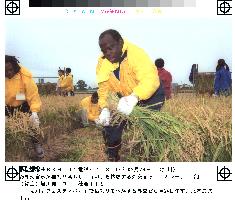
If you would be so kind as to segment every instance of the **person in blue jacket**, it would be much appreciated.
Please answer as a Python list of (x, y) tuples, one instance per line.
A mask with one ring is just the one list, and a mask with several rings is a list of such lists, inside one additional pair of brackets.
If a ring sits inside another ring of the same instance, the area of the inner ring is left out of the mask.
[(231, 77), (231, 73), (230, 73), (228, 65), (226, 64), (224, 59), (219, 59), (218, 62), (218, 64), (216, 68), (216, 71), (214, 85), (214, 96), (225, 95), (227, 96), (231, 94), (232, 82)]

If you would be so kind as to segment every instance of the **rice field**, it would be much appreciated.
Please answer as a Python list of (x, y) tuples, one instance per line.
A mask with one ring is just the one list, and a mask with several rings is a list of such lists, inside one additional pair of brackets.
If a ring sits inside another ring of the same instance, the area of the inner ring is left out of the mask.
[[(148, 161), (191, 161), (193, 162), (232, 161), (232, 97), (224, 97), (214, 98), (206, 95), (184, 94), (179, 94), (166, 102), (159, 114), (149, 115), (145, 111), (136, 109), (133, 115), (138, 123), (144, 123), (144, 125), (129, 123), (125, 129), (123, 136), (123, 142), (121, 150), (121, 161), (129, 162)], [(40, 133), (45, 153), (44, 161), (73, 162), (77, 161), (92, 162), (107, 162), (101, 129), (94, 126), (83, 128), (79, 128), (75, 113), (79, 110), (79, 101), (87, 95), (82, 94), (72, 97), (50, 96), (41, 97), (43, 105), (39, 116), (41, 124), (41, 129)], [(32, 158), (32, 149), (27, 137), (30, 133), (28, 122), (28, 116), (22, 114), (11, 119), (6, 119), (6, 151), (6, 161), (34, 161)]]

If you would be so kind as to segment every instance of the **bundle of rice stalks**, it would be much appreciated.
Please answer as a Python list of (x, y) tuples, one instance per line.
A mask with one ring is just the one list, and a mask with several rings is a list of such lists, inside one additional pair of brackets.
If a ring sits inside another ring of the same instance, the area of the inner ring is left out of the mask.
[(33, 125), (30, 122), (28, 113), (16, 112), (15, 112), (12, 117), (6, 117), (5, 121), (6, 125), (5, 130), (5, 141), (6, 157), (6, 161), (23, 161), (28, 159), (30, 144), (31, 146), (31, 140), (30, 136), (34, 136), (35, 134), (40, 132), (31, 126)]
[(208, 94), (213, 94), (214, 92), (214, 82), (215, 74), (213, 73), (198, 73), (195, 77), (195, 89), (196, 93), (201, 94), (210, 93)]
[(138, 155), (137, 160), (146, 161), (182, 161), (181, 152), (182, 148), (179, 140), (183, 134), (189, 126), (185, 124), (178, 118), (172, 116), (166, 112), (157, 111), (151, 110), (146, 107), (135, 106), (134, 110), (132, 112), (129, 116), (124, 115), (116, 111), (112, 111), (113, 115), (112, 120), (112, 125), (118, 124), (123, 121), (127, 121), (127, 127), (126, 132), (128, 136), (130, 148), (131, 154)]
[(231, 161), (232, 157), (232, 104), (231, 97), (224, 97), (214, 98), (206, 96), (202, 96), (200, 97), (192, 94), (192, 95), (180, 95), (172, 99), (167, 101), (164, 106), (163, 110), (181, 119), (186, 123), (191, 125), (189, 130), (182, 136), (181, 140), (185, 148), (185, 152), (190, 152), (190, 154), (193, 158), (193, 160), (200, 161)]

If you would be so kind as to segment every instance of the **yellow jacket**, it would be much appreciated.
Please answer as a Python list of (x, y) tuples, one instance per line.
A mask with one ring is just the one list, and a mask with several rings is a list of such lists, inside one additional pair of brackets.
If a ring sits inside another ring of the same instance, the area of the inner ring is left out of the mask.
[(61, 87), (61, 85), (65, 77), (66, 76), (63, 75), (59, 76), (58, 81), (58, 87)]
[[(21, 68), (19, 72), (12, 78), (11, 79), (5, 78), (5, 104), (11, 106), (15, 107), (19, 106), (24, 103), (23, 102), (27, 101), (29, 105), (32, 112), (39, 112), (41, 107), (41, 101), (38, 93), (38, 89), (36, 84), (32, 78), (32, 74), (25, 68), (22, 66), (20, 66)], [(24, 93), (26, 98), (26, 100), (16, 100), (16, 95), (19, 93)]]
[(62, 88), (67, 91), (69, 92), (70, 91), (74, 91), (73, 81), (73, 77), (70, 73), (69, 75), (65, 76), (62, 81), (60, 85), (61, 87)]
[(87, 97), (81, 100), (80, 105), (82, 108), (87, 110), (88, 115), (88, 119), (92, 121), (96, 121), (94, 120), (97, 119), (99, 116), (100, 112), (100, 108), (98, 104), (97, 102), (97, 104), (93, 104), (91, 101), (91, 96), (90, 96), (88, 97)]
[(154, 93), (160, 86), (160, 81), (155, 66), (149, 56), (145, 52), (144, 50), (125, 40), (122, 51), (123, 53), (127, 50), (127, 56), (120, 65), (120, 81), (116, 78), (113, 72), (118, 67), (118, 63), (113, 64), (102, 56), (98, 60), (96, 71), (96, 75), (97, 81), (99, 87), (98, 91), (99, 99), (99, 104), (101, 108), (107, 107), (107, 99), (109, 92), (120, 92), (124, 96), (131, 95), (129, 94), (133, 93), (139, 97), (139, 100), (145, 100), (151, 97)]

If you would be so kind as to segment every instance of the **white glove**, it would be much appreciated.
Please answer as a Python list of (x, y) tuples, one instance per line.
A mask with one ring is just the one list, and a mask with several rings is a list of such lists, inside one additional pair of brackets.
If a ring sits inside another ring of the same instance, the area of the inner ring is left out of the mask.
[(39, 118), (36, 112), (32, 112), (31, 116), (30, 117), (30, 121), (33, 125), (34, 127), (39, 128), (39, 123), (40, 125)]
[(117, 110), (122, 113), (126, 115), (129, 115), (132, 111), (134, 107), (138, 102), (138, 98), (135, 95), (131, 94), (131, 95), (123, 97), (120, 99), (117, 107)]
[(110, 110), (109, 112), (108, 108), (103, 108), (99, 116), (99, 123), (97, 120), (98, 123), (104, 126), (108, 126), (110, 121)]
[(96, 120), (95, 118), (95, 123), (96, 125), (100, 125), (101, 124), (99, 118), (97, 118)]

